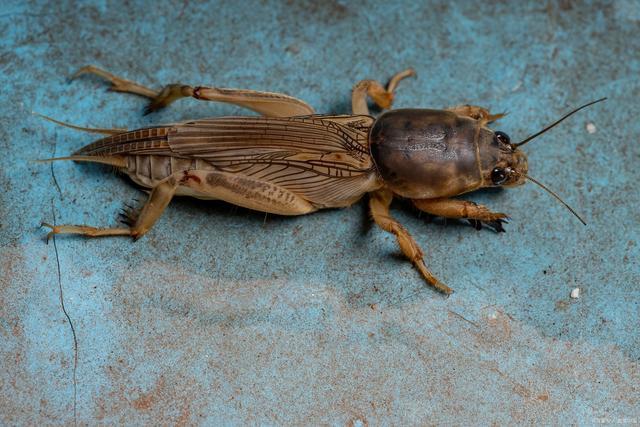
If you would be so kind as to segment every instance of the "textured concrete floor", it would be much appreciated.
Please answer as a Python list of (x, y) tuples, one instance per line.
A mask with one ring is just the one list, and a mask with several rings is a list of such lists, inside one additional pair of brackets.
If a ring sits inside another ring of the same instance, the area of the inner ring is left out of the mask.
[[(600, 2), (433, 2), (411, 5), (345, 2), (176, 3), (89, 1), (82, 4), (4, 1), (0, 13), (0, 147), (3, 162), (0, 172), (0, 424), (73, 424), (92, 424), (213, 424), (217, 422), (275, 424), (471, 424), (640, 422), (639, 240), (640, 122), (640, 1)], [(458, 292), (447, 299), (425, 287), (416, 271), (400, 257), (393, 237), (369, 225), (363, 204), (298, 218), (269, 217), (221, 203), (176, 199), (151, 232), (135, 244), (124, 238), (92, 240), (66, 236), (46, 246), (40, 221), (111, 225), (121, 204), (142, 195), (132, 184), (102, 167), (70, 163), (36, 164), (29, 160), (69, 153), (92, 140), (92, 136), (52, 125), (31, 115), (32, 110), (83, 126), (130, 127), (246, 111), (230, 106), (185, 100), (160, 113), (142, 118), (142, 99), (108, 92), (101, 80), (88, 78), (67, 85), (66, 77), (89, 62), (152, 86), (178, 82), (282, 91), (306, 100), (320, 112), (348, 113), (351, 84), (366, 77), (384, 80), (403, 67), (414, 66), (420, 77), (402, 83), (395, 106), (436, 108), (471, 102), (511, 113), (495, 127), (518, 139), (527, 136), (578, 104), (606, 95), (610, 100), (581, 113), (526, 147), (531, 173), (556, 190), (588, 220), (585, 228), (552, 199), (533, 186), (469, 196), (513, 217), (504, 235), (453, 224), (431, 223), (399, 203), (394, 213), (424, 247), (429, 267)], [(72, 330), (61, 306), (60, 291), (77, 338), (76, 366)], [(581, 297), (573, 301), (568, 294), (579, 286)], [(597, 132), (587, 133), (586, 123), (594, 123)]]

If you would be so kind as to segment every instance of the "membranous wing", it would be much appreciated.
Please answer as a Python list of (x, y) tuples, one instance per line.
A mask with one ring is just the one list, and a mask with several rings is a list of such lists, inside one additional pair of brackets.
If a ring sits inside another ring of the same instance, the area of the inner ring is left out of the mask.
[(351, 204), (365, 193), (375, 188), (375, 174), (367, 143), (368, 133), (373, 120), (370, 116), (308, 116), (285, 118), (249, 117), (224, 117), (191, 121), (172, 126), (167, 135), (167, 142), (174, 156), (200, 159), (209, 163), (218, 170), (243, 175), (283, 187), (301, 196), (318, 207), (336, 207)]

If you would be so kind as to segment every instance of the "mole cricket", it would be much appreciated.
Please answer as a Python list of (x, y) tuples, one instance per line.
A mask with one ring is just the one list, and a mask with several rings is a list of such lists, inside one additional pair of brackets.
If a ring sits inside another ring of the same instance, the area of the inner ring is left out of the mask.
[(513, 143), (506, 133), (489, 129), (487, 125), (503, 116), (478, 106), (464, 105), (443, 110), (425, 109), (400, 109), (387, 111), (376, 118), (369, 113), (367, 97), (384, 110), (391, 107), (396, 87), (402, 79), (415, 75), (411, 68), (395, 74), (385, 86), (374, 80), (361, 80), (352, 90), (352, 115), (319, 115), (304, 101), (279, 93), (174, 84), (157, 91), (119, 77), (93, 66), (85, 66), (71, 78), (86, 74), (96, 75), (111, 82), (111, 90), (139, 95), (152, 99), (144, 114), (158, 110), (181, 98), (191, 97), (199, 100), (225, 102), (248, 108), (262, 115), (206, 118), (130, 131), (123, 129), (89, 129), (49, 120), (80, 130), (108, 135), (67, 156), (41, 161), (68, 160), (100, 163), (113, 166), (149, 191), (149, 198), (140, 210), (130, 208), (123, 212), (124, 227), (102, 228), (83, 225), (42, 225), (52, 229), (47, 236), (65, 233), (89, 236), (130, 236), (137, 240), (150, 230), (174, 196), (189, 196), (201, 199), (217, 199), (246, 208), (279, 215), (304, 215), (321, 209), (348, 207), (368, 193), (370, 214), (374, 222), (384, 230), (395, 235), (401, 251), (414, 265), (428, 284), (444, 294), (451, 294), (453, 290), (437, 279), (425, 265), (421, 249), (406, 229), (389, 214), (393, 197), (409, 198), (418, 210), (440, 217), (466, 219), (478, 228), (485, 224), (500, 232), (508, 216), (473, 202), (452, 198), (485, 187), (513, 187), (531, 181), (550, 193), (584, 223), (582, 219), (552, 191), (528, 175), (527, 157), (520, 147), (583, 108), (606, 99), (602, 98), (579, 107), (540, 131), (518, 143)]

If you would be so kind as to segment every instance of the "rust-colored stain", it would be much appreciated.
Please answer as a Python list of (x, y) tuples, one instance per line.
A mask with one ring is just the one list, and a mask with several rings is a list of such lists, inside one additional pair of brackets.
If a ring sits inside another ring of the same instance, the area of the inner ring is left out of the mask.
[(483, 309), (483, 323), (480, 331), (480, 335), (485, 343), (495, 343), (507, 341), (511, 339), (512, 331), (511, 325), (512, 321), (510, 317), (501, 310), (493, 306), (488, 306)]
[(18, 318), (14, 318), (13, 320), (12, 318), (12, 332), (13, 336), (17, 338), (21, 336), (22, 336), (23, 331), (22, 327)]
[(141, 396), (132, 401), (133, 407), (139, 410), (143, 411), (148, 410), (160, 399), (162, 394), (164, 390), (165, 382), (164, 377), (161, 376), (157, 382), (153, 390), (147, 393), (142, 394)]
[(177, 427), (184, 427), (190, 425), (190, 418), (191, 414), (189, 405), (187, 401), (185, 401), (182, 406), (181, 413), (175, 424), (176, 426)]
[[(201, 389), (195, 385), (193, 380), (186, 381), (180, 376), (174, 376), (160, 375), (149, 390), (143, 392), (140, 387), (131, 383), (130, 378), (135, 370), (135, 366), (129, 364), (126, 357), (115, 359), (113, 364), (108, 366), (105, 371), (110, 383), (96, 398), (92, 416), (96, 419), (119, 424), (125, 423), (137, 414), (148, 414), (153, 424), (192, 425), (192, 396), (202, 393)], [(123, 355), (127, 354), (134, 350), (126, 347), (122, 349)]]
[(354, 417), (356, 418), (351, 418), (347, 421), (346, 426), (347, 427), (360, 427), (364, 426), (365, 427), (369, 426), (369, 424), (366, 418), (362, 417)]
[(537, 399), (541, 401), (547, 401), (549, 399), (549, 395), (545, 393), (537, 396)]

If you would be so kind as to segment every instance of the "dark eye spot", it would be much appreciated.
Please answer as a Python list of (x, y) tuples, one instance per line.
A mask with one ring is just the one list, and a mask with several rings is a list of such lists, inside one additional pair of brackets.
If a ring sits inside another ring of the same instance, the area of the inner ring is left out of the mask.
[(504, 169), (500, 168), (494, 168), (491, 174), (491, 179), (494, 185), (499, 185), (505, 182), (507, 178), (507, 175)]
[(506, 144), (506, 145), (510, 144), (510, 137), (505, 133), (500, 131), (496, 131), (494, 134), (494, 139), (500, 144)]

